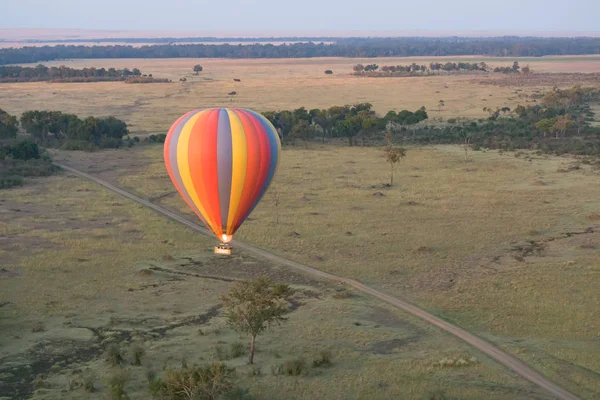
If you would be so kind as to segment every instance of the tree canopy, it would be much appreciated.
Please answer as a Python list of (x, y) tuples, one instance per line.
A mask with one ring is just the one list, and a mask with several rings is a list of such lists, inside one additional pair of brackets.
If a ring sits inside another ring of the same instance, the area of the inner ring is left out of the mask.
[(0, 65), (5, 64), (31, 63), (48, 60), (94, 58), (296, 58), (319, 57), (354, 57), (358, 58), (377, 57), (442, 56), (474, 55), (510, 57), (536, 57), (548, 55), (567, 55), (600, 54), (600, 38), (588, 37), (564, 38), (510, 37), (490, 37), (486, 38), (468, 37), (400, 37), (396, 38), (316, 38), (299, 43), (276, 45), (268, 43), (257, 43), (256, 39), (252, 43), (235, 45), (229, 44), (160, 44), (139, 46), (121, 45), (98, 45), (94, 46), (74, 45), (40, 46), (0, 49)]

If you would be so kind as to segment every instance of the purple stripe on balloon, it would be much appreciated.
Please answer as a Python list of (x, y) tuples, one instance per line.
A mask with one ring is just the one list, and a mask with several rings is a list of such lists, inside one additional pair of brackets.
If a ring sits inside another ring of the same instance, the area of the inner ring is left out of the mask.
[(231, 189), (233, 156), (232, 151), (232, 135), (229, 117), (227, 110), (221, 107), (218, 121), (217, 144), (217, 170), (219, 194), (219, 200), (222, 225), (224, 233), (226, 231), (228, 218)]
[(209, 225), (196, 206), (186, 188), (183, 184), (180, 173), (180, 170), (177, 158), (177, 149), (180, 136), (184, 127), (191, 118), (203, 110), (203, 108), (192, 112), (182, 120), (180, 122), (173, 132), (169, 148), (169, 160), (173, 175), (176, 181), (177, 185), (181, 190), (182, 194), (187, 202), (187, 203), (191, 205), (193, 209), (200, 218), (203, 223), (212, 231)]

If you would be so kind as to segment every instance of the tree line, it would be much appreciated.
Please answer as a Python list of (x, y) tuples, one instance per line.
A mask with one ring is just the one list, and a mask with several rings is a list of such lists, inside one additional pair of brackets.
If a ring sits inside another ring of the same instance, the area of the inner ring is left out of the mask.
[(402, 37), (404, 38), (356, 38), (338, 39), (332, 44), (310, 42), (275, 45), (267, 43), (259, 43), (232, 45), (228, 44), (162, 44), (137, 47), (126, 45), (93, 46), (69, 45), (11, 48), (0, 49), (0, 64), (15, 64), (64, 59), (101, 58), (299, 58), (322, 57), (395, 57), (424, 56), (450, 56), (469, 55), (515, 57), (536, 57), (548, 55), (567, 55), (600, 54), (600, 38), (583, 37), (571, 38), (500, 37), (484, 38), (473, 38), (455, 37), (433, 38)]
[(12, 139), (16, 138), (20, 128), (30, 135), (34, 143), (45, 146), (60, 146), (66, 149), (81, 150), (91, 150), (97, 148), (117, 148), (123, 145), (123, 140), (129, 133), (126, 123), (112, 116), (102, 118), (88, 117), (81, 119), (77, 115), (54, 111), (42, 111), (36, 110), (24, 112), (20, 118), (11, 115), (0, 109), (0, 140)]
[(372, 108), (372, 103), (361, 103), (356, 105), (335, 106), (325, 109), (314, 109), (308, 110), (303, 107), (293, 110), (269, 111), (262, 114), (276, 127), (281, 138), (285, 141), (300, 139), (308, 146), (308, 141), (312, 138), (317, 136), (321, 137), (323, 141), (327, 138), (346, 138), (350, 146), (356, 145), (359, 138), (363, 145), (387, 129), (391, 129), (397, 126), (412, 126), (428, 118), (425, 106), (415, 111), (403, 110), (399, 112), (391, 111), (382, 117), (378, 116)]
[(360, 64), (353, 65), (354, 74), (360, 76), (378, 77), (382, 76), (386, 77), (391, 76), (412, 76), (433, 75), (442, 73), (465, 72), (488, 72), (492, 71), (498, 73), (518, 73), (522, 72), (529, 75), (532, 71), (528, 65), (522, 68), (516, 60), (511, 67), (498, 67), (492, 68), (485, 62), (474, 63), (460, 62), (459, 63), (451, 62), (442, 63), (436, 62), (431, 62), (429, 66), (413, 63), (409, 65), (383, 66), (381, 68), (376, 64), (370, 64), (366, 65)]
[(488, 112), (488, 119), (472, 120), (454, 118), (448, 120), (447, 126), (428, 127), (419, 129), (411, 135), (402, 135), (401, 141), (423, 144), (450, 143), (465, 144), (465, 150), (469, 144), (474, 149), (484, 148), (508, 150), (527, 149), (553, 154), (562, 154), (567, 153), (581, 155), (600, 156), (600, 128), (592, 124), (595, 116), (589, 105), (600, 102), (600, 90), (595, 88), (584, 88), (577, 86), (570, 89), (563, 90), (556, 88), (544, 95), (539, 104), (525, 106), (521, 105), (512, 110), (508, 107), (493, 109), (486, 107), (482, 110)]
[(153, 80), (152, 74), (147, 75), (142, 73), (137, 67), (131, 70), (127, 68), (122, 69), (110, 68), (109, 69), (92, 67), (79, 69), (71, 68), (66, 66), (52, 67), (48, 67), (42, 64), (33, 67), (11, 66), (0, 66), (0, 82), (18, 82), (41, 81), (72, 82), (114, 81), (135, 81), (140, 78)]
[(474, 148), (509, 149), (535, 149), (548, 153), (559, 154), (566, 153), (592, 155), (600, 155), (600, 127), (593, 126), (594, 116), (589, 104), (600, 102), (600, 89), (576, 87), (563, 90), (556, 88), (544, 95), (538, 104), (525, 106), (520, 105), (513, 110), (507, 107), (493, 109), (486, 107), (482, 110), (488, 113), (488, 117), (479, 119), (450, 118), (446, 123), (422, 123), (429, 119), (425, 107), (413, 111), (403, 110), (399, 112), (391, 111), (382, 116), (376, 114), (369, 103), (308, 110), (303, 107), (297, 109), (265, 112), (264, 116), (274, 125), (284, 143), (292, 143), (296, 140), (302, 140), (307, 147), (310, 140), (316, 138), (326, 139), (337, 138), (347, 139), (350, 146), (380, 142), (385, 138), (389, 148), (391, 139), (404, 143), (429, 144), (443, 143), (448, 144), (465, 144)]

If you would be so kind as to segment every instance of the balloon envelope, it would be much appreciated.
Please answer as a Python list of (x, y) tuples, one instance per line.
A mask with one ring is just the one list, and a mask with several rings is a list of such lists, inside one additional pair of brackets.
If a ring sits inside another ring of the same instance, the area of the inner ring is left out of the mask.
[(172, 125), (165, 140), (164, 151), (165, 164), (172, 181), (184, 200), (206, 226), (222, 241), (229, 242), (236, 231), (258, 203), (266, 191), (277, 169), (281, 145), (276, 129), (265, 117), (251, 110), (234, 108), (211, 108), (192, 111), (182, 116)]

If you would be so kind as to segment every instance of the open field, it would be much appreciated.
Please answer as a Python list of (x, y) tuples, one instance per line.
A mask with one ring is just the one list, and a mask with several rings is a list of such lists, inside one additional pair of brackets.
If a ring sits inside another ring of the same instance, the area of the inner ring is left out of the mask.
[[(291, 284), (297, 291), (291, 306), (290, 321), (258, 338), (257, 364), (262, 376), (251, 376), (243, 355), (225, 361), (236, 368), (240, 386), (249, 388), (258, 399), (390, 399), (428, 399), (436, 390), (460, 399), (550, 399), (539, 390), (452, 337), (375, 300), (253, 258), (239, 251), (231, 258), (219, 258), (210, 253), (211, 241), (87, 181), (63, 175), (32, 182), (27, 187), (4, 191), (0, 206), (0, 255), (4, 261), (0, 273), (0, 398), (18, 399), (30, 394), (32, 399), (107, 399), (109, 377), (121, 368), (108, 366), (101, 353), (111, 344), (118, 344), (124, 350), (130, 381), (125, 387), (131, 399), (147, 399), (146, 370), (161, 373), (163, 368), (177, 368), (184, 362), (195, 364), (222, 358), (218, 352), (228, 352), (231, 344), (248, 342), (227, 327), (217, 299), (237, 280), (266, 274), (277, 280)], [(334, 352), (332, 368), (310, 368), (307, 376), (273, 376), (270, 367), (304, 356), (309, 363), (322, 349)], [(137, 343), (147, 350), (140, 367), (131, 366), (130, 350)], [(443, 360), (464, 360), (468, 365), (439, 367), (435, 364)], [(98, 392), (86, 393), (80, 385), (90, 376)]]
[[(537, 91), (550, 89), (554, 86), (569, 87), (575, 83), (569, 78), (546, 79), (538, 84), (516, 88), (499, 84), (481, 84), (481, 80), (502, 78), (502, 74), (493, 74), (488, 78), (478, 75), (442, 76), (399, 78), (361, 78), (352, 76), (352, 66), (358, 63), (388, 65), (466, 60), (473, 62), (486, 61), (489, 65), (510, 66), (515, 59), (464, 57), (416, 57), (411, 58), (359, 59), (271, 59), (249, 60), (195, 59), (105, 59), (50, 62), (46, 65), (66, 65), (73, 68), (93, 67), (138, 68), (144, 73), (173, 80), (173, 83), (135, 85), (118, 82), (100, 83), (49, 83), (45, 82), (0, 84), (1, 108), (16, 115), (30, 109), (48, 109), (94, 116), (113, 115), (126, 121), (135, 135), (166, 132), (173, 121), (188, 110), (208, 106), (227, 106), (248, 107), (261, 111), (296, 108), (303, 106), (309, 109), (363, 102), (371, 102), (379, 113), (405, 109), (414, 110), (426, 105), (431, 118), (472, 117), (486, 117), (483, 107), (513, 107), (533, 101), (528, 96)], [(535, 72), (600, 72), (600, 56), (583, 56), (579, 57), (544, 57), (532, 59), (519, 59), (521, 65), (529, 64)], [(197, 63), (204, 65), (204, 71), (198, 76), (193, 75), (192, 68)], [(445, 106), (441, 112), (437, 111), (438, 100), (444, 100)], [(233, 100), (226, 94), (232, 91), (239, 93)], [(334, 70), (334, 75), (324, 75), (326, 69)], [(592, 80), (589, 84), (599, 86), (598, 82)], [(188, 82), (178, 82), (184, 76)], [(576, 83), (586, 84), (585, 79)], [(242, 82), (233, 82), (236, 77)]]
[[(411, 148), (397, 170), (393, 189), (384, 187), (389, 172), (378, 148), (320, 147), (314, 143), (312, 150), (284, 149), (281, 166), (272, 188), (239, 232), (238, 237), (291, 258), (343, 276), (355, 278), (391, 294), (406, 298), (462, 327), (472, 330), (529, 363), (566, 388), (585, 398), (596, 398), (600, 392), (599, 320), (600, 293), (596, 290), (600, 282), (599, 257), (600, 215), (598, 172), (574, 159), (509, 153), (474, 152), (472, 162), (464, 163), (460, 147)], [(93, 154), (61, 153), (57, 159), (108, 179), (131, 191), (189, 215), (183, 202), (174, 191), (163, 166), (161, 145), (132, 150)], [(275, 224), (274, 193), (280, 196), (279, 225)]]

